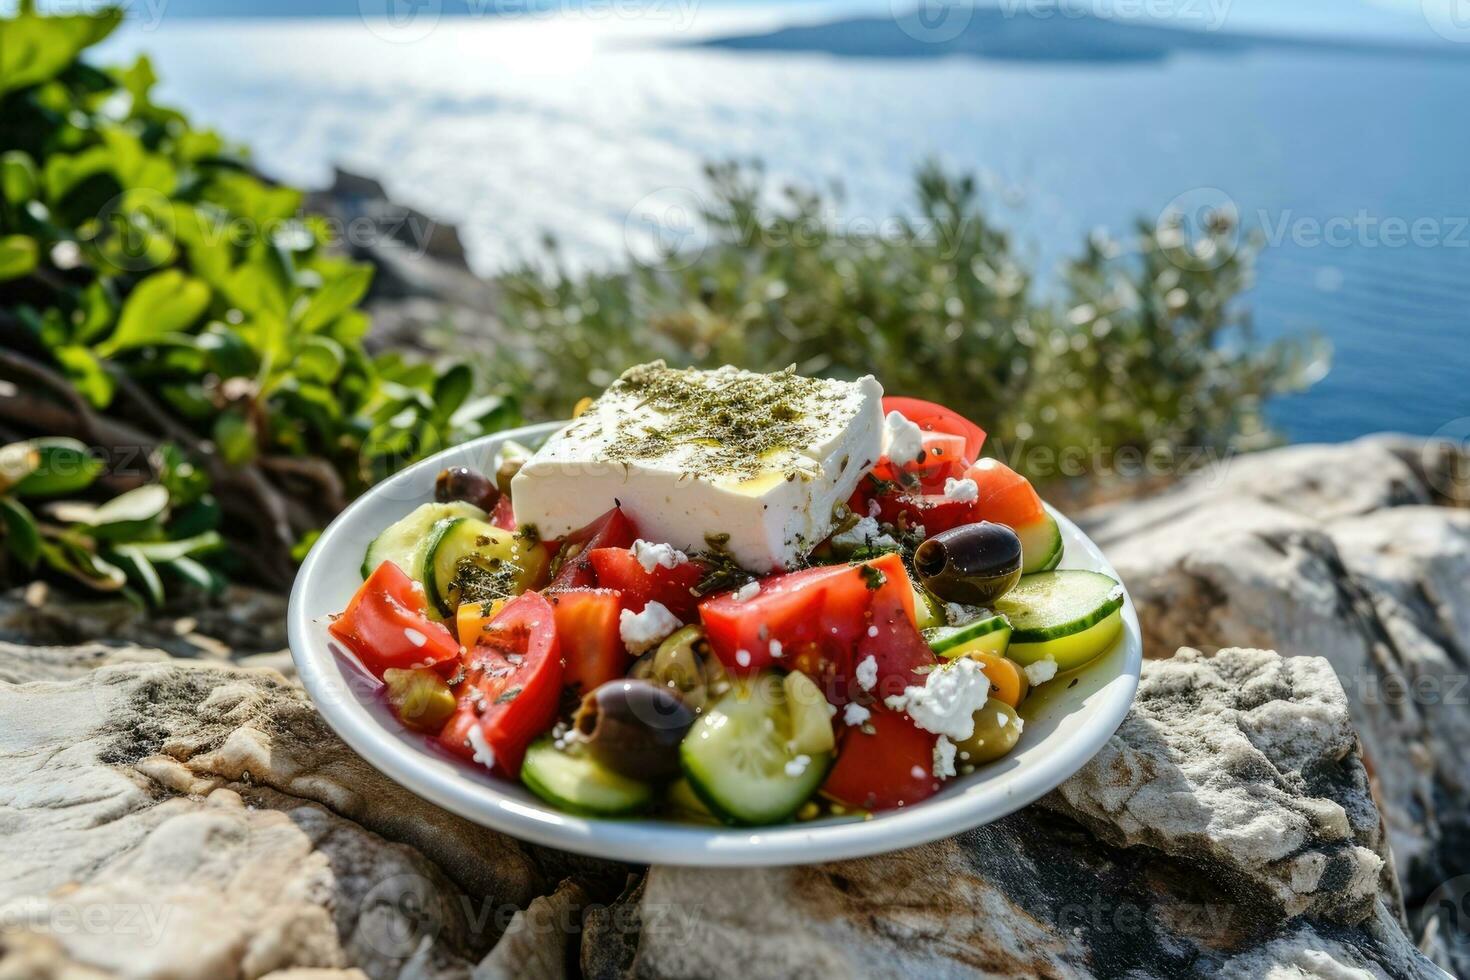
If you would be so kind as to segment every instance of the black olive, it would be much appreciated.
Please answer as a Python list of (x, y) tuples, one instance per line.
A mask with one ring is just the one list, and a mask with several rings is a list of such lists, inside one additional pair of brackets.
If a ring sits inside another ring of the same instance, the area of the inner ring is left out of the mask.
[(493, 509), (501, 493), (494, 483), (477, 471), (466, 467), (450, 467), (442, 471), (437, 477), (435, 487), (435, 497), (438, 502), (465, 501), (488, 512)]
[(607, 768), (631, 778), (647, 781), (658, 781), (672, 778), (680, 772), (679, 745), (695, 718), (695, 713), (673, 689), (642, 680), (618, 680), (603, 684), (585, 696), (573, 721), (574, 729), (591, 755)]
[(987, 522), (981, 522), (954, 528), (940, 533), (920, 543), (914, 554), (915, 569), (923, 584), (934, 594), (947, 601), (978, 605), (990, 604), (1013, 588), (1021, 576), (1022, 553), (1020, 540), (1014, 531), (1003, 525)]

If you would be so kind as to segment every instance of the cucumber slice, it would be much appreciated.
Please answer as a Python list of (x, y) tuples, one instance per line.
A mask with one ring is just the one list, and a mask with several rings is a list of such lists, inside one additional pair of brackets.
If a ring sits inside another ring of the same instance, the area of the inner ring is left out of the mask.
[(1122, 612), (1119, 608), (1098, 623), (1078, 633), (1038, 643), (1012, 644), (1005, 653), (1007, 657), (1025, 666), (1050, 658), (1058, 664), (1058, 672), (1064, 672), (1082, 666), (1108, 650), (1122, 631)]
[(589, 755), (573, 747), (558, 749), (550, 735), (545, 735), (529, 746), (522, 764), (521, 779), (532, 792), (558, 809), (583, 815), (607, 817), (632, 815), (647, 809), (656, 794), (650, 785), (627, 778), (604, 767)]
[(365, 579), (385, 560), (393, 561), (408, 575), (416, 577), (420, 574), (424, 552), (427, 548), (431, 530), (437, 522), (446, 518), (459, 517), (483, 519), (486, 515), (482, 509), (462, 501), (445, 503), (425, 503), (381, 532), (368, 546), (361, 568), (361, 576)]
[(1053, 517), (1048, 512), (1041, 520), (1016, 530), (1022, 546), (1022, 574), (1032, 574), (1055, 569), (1063, 557), (1063, 542), (1059, 526)]
[(953, 659), (975, 652), (984, 652), (1004, 654), (1012, 632), (1011, 626), (1004, 615), (995, 615), (956, 627), (942, 627), (925, 631), (924, 635), (932, 650), (938, 655), (947, 659)]
[(441, 614), (448, 617), (458, 604), (456, 581), (460, 574), (460, 561), (471, 556), (477, 556), (484, 573), (482, 584), (507, 596), (521, 593), (534, 584), (547, 563), (546, 550), (538, 545), (525, 543), (513, 533), (471, 516), (443, 519), (431, 528), (418, 577)]
[(1081, 570), (1059, 570), (1023, 576), (1015, 588), (996, 602), (996, 609), (1010, 620), (1013, 631), (1007, 656), (1024, 665), (1052, 656), (1061, 671), (1072, 669), (1106, 649), (1106, 645), (1096, 646), (1098, 640), (1105, 637), (1109, 643), (1117, 632), (1099, 631), (1086, 643), (1059, 644), (1055, 642), (1081, 634), (1102, 623), (1122, 608), (1124, 591), (1118, 581), (1099, 573)]
[(823, 782), (832, 759), (831, 753), (803, 754), (791, 747), (790, 719), (781, 683), (774, 675), (763, 675), (752, 680), (737, 682), (728, 693), (707, 707), (681, 743), (681, 764), (691, 787), (712, 813), (725, 822), (735, 824), (770, 824), (789, 819)]

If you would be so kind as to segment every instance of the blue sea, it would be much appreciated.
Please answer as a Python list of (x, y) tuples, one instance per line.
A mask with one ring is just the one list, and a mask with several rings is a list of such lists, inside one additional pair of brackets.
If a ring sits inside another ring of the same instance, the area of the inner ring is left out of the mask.
[[(912, 169), (929, 156), (979, 173), (992, 212), (1040, 265), (1054, 270), (1096, 228), (1125, 236), (1139, 218), (1152, 225), (1172, 204), (1228, 203), (1268, 240), (1249, 301), (1261, 337), (1317, 331), (1333, 344), (1332, 370), (1307, 394), (1278, 401), (1272, 416), (1294, 440), (1339, 440), (1382, 429), (1428, 434), (1470, 414), (1470, 124), (1470, 43), (1461, 57), (1267, 44), (1236, 52), (1180, 51), (1155, 59), (914, 57), (853, 56), (842, 51), (739, 50), (693, 44), (702, 39), (888, 11), (888, 5), (714, 5), (693, 0), (651, 0), (637, 8), (611, 1), (520, 15), (441, 17), (428, 25), (353, 17), (225, 20), (149, 15), (144, 5), (103, 51), (118, 62), (146, 50), (163, 80), (157, 95), (253, 147), (260, 167), (289, 181), (322, 185), (335, 164), (380, 177), (393, 195), (461, 228), (476, 268), (486, 274), (537, 254), (542, 233), (554, 233), (578, 265), (606, 268), (641, 247), (638, 204), (682, 188), (697, 195), (705, 159), (761, 158), (772, 181), (841, 186), (845, 198), (833, 221), (861, 229), (912, 207)], [(1374, 4), (1302, 4), (1290, 20), (1261, 4), (1235, 0), (1239, 28), (1289, 34), (1326, 21), (1343, 37), (1416, 40), (1425, 22)]]

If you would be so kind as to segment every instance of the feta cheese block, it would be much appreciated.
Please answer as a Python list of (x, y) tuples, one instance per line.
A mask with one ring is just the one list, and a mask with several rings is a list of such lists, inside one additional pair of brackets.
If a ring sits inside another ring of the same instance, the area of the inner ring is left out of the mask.
[(511, 485), (515, 519), (548, 539), (565, 536), (619, 505), (636, 524), (641, 538), (688, 552), (724, 551), (743, 567), (758, 574), (792, 566), (831, 532), (834, 506), (847, 500), (860, 478), (880, 456), (883, 438), (882, 388), (871, 375), (852, 382), (801, 377), (790, 370), (764, 375), (727, 367), (709, 371), (672, 369), (660, 361), (629, 369), (579, 417), (549, 439), (522, 467)]

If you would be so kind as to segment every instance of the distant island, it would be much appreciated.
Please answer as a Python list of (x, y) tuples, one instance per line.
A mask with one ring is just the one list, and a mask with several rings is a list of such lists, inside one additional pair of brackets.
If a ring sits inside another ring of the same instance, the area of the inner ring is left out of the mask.
[(1464, 47), (1455, 45), (1260, 34), (1219, 30), (1207, 31), (1079, 14), (1037, 16), (1018, 3), (1008, 6), (955, 6), (947, 12), (925, 20), (916, 11), (897, 17), (857, 17), (816, 24), (783, 27), (766, 33), (696, 40), (684, 45), (750, 51), (826, 53), (834, 56), (899, 59), (961, 56), (1008, 61), (1159, 62), (1179, 53), (1237, 54), (1255, 50), (1285, 50), (1423, 57), (1465, 57)]

